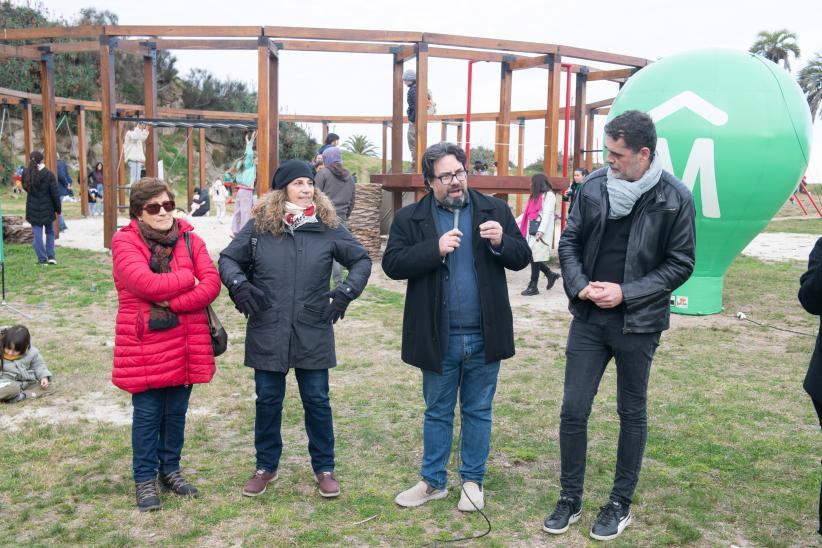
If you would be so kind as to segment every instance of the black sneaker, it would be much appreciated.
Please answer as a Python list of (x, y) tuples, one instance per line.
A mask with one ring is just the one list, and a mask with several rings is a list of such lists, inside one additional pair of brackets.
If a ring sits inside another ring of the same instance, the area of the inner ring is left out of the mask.
[(556, 281), (561, 277), (560, 274), (552, 271), (549, 271), (548, 276), (547, 274), (548, 282), (547, 280), (546, 290), (550, 290), (554, 286)]
[(632, 518), (629, 506), (615, 501), (609, 501), (609, 503), (602, 507), (590, 532), (590, 536), (597, 540), (612, 540), (619, 536), (630, 523)]
[(160, 510), (161, 505), (157, 489), (157, 483), (156, 479), (152, 479), (140, 483), (136, 483), (136, 498), (138, 510), (141, 512), (146, 512)]
[(570, 525), (578, 521), (581, 515), (581, 501), (568, 497), (561, 497), (557, 503), (555, 509), (552, 514), (545, 518), (543, 525), (543, 531), (553, 534), (560, 534), (564, 533), (568, 530)]
[(179, 469), (167, 475), (160, 475), (160, 482), (161, 486), (164, 491), (171, 491), (180, 496), (188, 496), (196, 498), (199, 494), (198, 490), (183, 477)]

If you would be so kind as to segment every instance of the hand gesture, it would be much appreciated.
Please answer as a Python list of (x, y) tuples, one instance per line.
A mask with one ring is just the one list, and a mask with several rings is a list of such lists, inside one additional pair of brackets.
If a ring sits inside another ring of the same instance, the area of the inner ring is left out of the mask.
[(347, 307), (353, 299), (350, 287), (338, 286), (334, 290), (327, 292), (326, 297), (332, 299), (325, 309), (323, 316), (323, 321), (334, 323), (343, 318)]
[(441, 236), (439, 240), (439, 252), (441, 257), (444, 257), (459, 247), (462, 234), (458, 229), (452, 229)]
[(608, 282), (589, 282), (590, 291), (587, 297), (600, 308), (607, 309), (614, 308), (620, 305), (623, 301), (623, 296), (620, 284)]
[(487, 221), (479, 225), (480, 235), (481, 238), (488, 239), (493, 247), (499, 247), (502, 242), (502, 236), (503, 232), (500, 223), (496, 221)]

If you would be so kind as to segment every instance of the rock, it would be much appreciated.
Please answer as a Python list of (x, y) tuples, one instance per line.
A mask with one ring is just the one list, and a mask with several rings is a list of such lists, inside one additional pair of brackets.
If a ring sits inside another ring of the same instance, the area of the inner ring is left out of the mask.
[(21, 243), (23, 244), (32, 243), (33, 239), (33, 235), (30, 224), (26, 223), (23, 217), (19, 215), (4, 215), (2, 219), (3, 243)]

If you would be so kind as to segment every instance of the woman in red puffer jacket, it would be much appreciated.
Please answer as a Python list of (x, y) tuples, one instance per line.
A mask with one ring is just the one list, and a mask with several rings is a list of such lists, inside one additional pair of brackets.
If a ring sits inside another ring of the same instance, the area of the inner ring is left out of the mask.
[[(210, 382), (215, 370), (208, 320), (205, 309), (220, 293), (220, 278), (203, 241), (193, 233), (191, 224), (172, 216), (175, 206), (173, 193), (167, 184), (155, 178), (143, 178), (131, 186), (129, 211), (132, 222), (113, 235), (112, 243), (113, 274), (119, 302), (117, 317), (112, 379), (114, 384), (132, 394), (133, 410), (132, 436), (133, 464), (138, 509), (143, 512), (160, 509), (160, 501), (157, 490), (157, 473), (163, 488), (184, 496), (198, 496), (198, 491), (184, 479), (180, 472), (180, 458), (184, 440), (185, 419), (192, 384)], [(191, 255), (187, 249), (185, 234), (190, 237)]]

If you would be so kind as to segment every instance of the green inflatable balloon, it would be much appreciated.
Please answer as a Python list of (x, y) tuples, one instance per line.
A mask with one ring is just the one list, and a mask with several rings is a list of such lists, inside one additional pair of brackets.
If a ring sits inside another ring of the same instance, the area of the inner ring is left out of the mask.
[(627, 110), (647, 111), (655, 121), (658, 135), (657, 151), (665, 169), (684, 182), (693, 191), (696, 208), (696, 265), (691, 278), (672, 293), (671, 311), (679, 313), (697, 315), (719, 313), (722, 309), (722, 289), (724, 276), (730, 263), (767, 224), (797, 186), (808, 165), (812, 136), (812, 121), (809, 108), (800, 88), (784, 70), (772, 62), (751, 54), (732, 50), (710, 49), (673, 55), (645, 67), (629, 79), (616, 98), (608, 120)]

